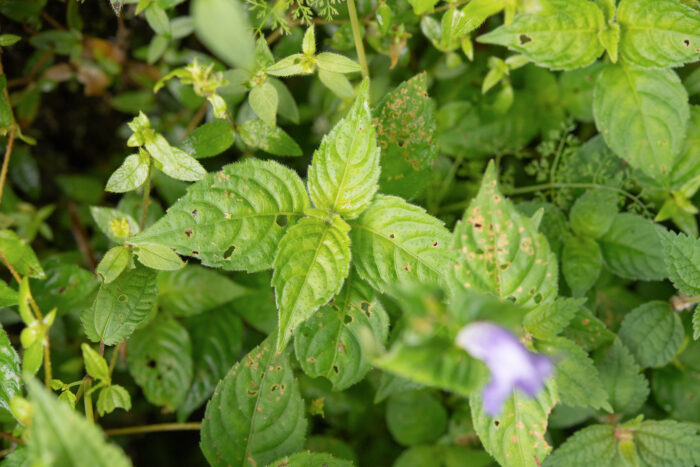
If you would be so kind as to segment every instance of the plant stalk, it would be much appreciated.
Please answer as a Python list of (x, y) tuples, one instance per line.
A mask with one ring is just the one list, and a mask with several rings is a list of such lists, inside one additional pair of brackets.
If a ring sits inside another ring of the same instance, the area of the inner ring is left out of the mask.
[(201, 422), (190, 422), (188, 423), (167, 423), (148, 425), (144, 425), (121, 428), (110, 429), (104, 430), (105, 434), (109, 436), (132, 434), (157, 432), (172, 431), (184, 431), (191, 430), (196, 431), (201, 429)]
[(369, 78), (369, 72), (364, 49), (363, 40), (361, 33), (355, 4), (355, 0), (347, 0), (349, 14), (356, 50), (361, 68), (363, 78)]

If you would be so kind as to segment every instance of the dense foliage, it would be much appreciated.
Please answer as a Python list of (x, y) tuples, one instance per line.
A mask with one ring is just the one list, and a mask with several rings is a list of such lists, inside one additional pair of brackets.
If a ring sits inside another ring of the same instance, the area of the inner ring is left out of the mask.
[(210, 465), (215, 466), (700, 466), (700, 242), (697, 223), (700, 171), (700, 1), (691, 0), (0, 0), (0, 225), (0, 457), (6, 466)]

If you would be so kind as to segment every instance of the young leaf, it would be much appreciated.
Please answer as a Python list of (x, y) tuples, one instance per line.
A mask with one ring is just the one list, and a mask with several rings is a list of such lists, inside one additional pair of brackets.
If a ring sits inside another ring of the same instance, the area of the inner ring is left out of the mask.
[(597, 242), (591, 238), (585, 237), (571, 236), (564, 244), (561, 257), (561, 263), (562, 273), (575, 297), (583, 296), (596, 282), (602, 269), (603, 263), (601, 250)]
[(303, 152), (296, 142), (283, 130), (278, 127), (272, 127), (259, 119), (253, 119), (245, 122), (238, 128), (241, 138), (246, 145), (262, 149), (264, 151), (277, 156), (302, 156)]
[(652, 301), (635, 309), (625, 316), (620, 328), (619, 335), (622, 342), (631, 352), (642, 367), (661, 367), (673, 359), (680, 348), (684, 338), (684, 331), (682, 322), (678, 314), (671, 310), (666, 302), (658, 301)]
[(682, 293), (688, 295), (700, 295), (700, 241), (683, 234), (678, 234), (668, 231), (659, 234), (663, 250), (663, 256), (669, 278), (676, 288)]
[(105, 284), (108, 284), (114, 281), (124, 270), (129, 265), (131, 258), (131, 253), (125, 246), (116, 246), (108, 250), (96, 268), (96, 272)]
[(235, 133), (230, 123), (224, 120), (215, 120), (204, 124), (196, 129), (180, 144), (180, 148), (197, 159), (213, 157), (222, 153), (228, 149), (234, 143), (235, 137)]
[(41, 279), (46, 278), (45, 273), (34, 252), (28, 243), (11, 230), (0, 230), (0, 252), (8, 263), (11, 264), (20, 275)]
[(275, 87), (266, 81), (260, 85), (255, 87), (250, 91), (248, 101), (252, 109), (259, 118), (271, 127), (276, 127), (276, 116), (278, 104), (278, 95)]
[(599, 188), (587, 192), (577, 199), (570, 211), (570, 221), (572, 230), (579, 235), (586, 236), (597, 239), (604, 235), (610, 228), (618, 212), (617, 203), (618, 196), (616, 192), (608, 189)]
[(10, 401), (15, 396), (21, 395), (20, 363), (19, 356), (10, 342), (6, 332), (0, 326), (0, 374), (4, 375), (0, 382), (0, 408), (10, 411)]
[(270, 268), (279, 242), (287, 227), (295, 223), (309, 203), (304, 186), (295, 172), (273, 161), (261, 161), (254, 159), (248, 159), (243, 162), (227, 165), (219, 172), (207, 175), (205, 179), (189, 187), (187, 194), (170, 207), (167, 214), (147, 230), (131, 239), (133, 243), (155, 243), (173, 248), (180, 254), (194, 256), (201, 259), (204, 265), (232, 270), (258, 271)]
[(342, 55), (329, 52), (321, 52), (316, 57), (318, 69), (325, 71), (344, 74), (358, 72), (362, 71), (360, 65), (356, 62)]
[(382, 193), (395, 195), (410, 199), (421, 192), (429, 180), (432, 166), (438, 152), (438, 146), (434, 139), (436, 128), (435, 105), (427, 94), (427, 73), (422, 73), (402, 83), (377, 104), (373, 114), (377, 135), (377, 144), (381, 149), (381, 162), (380, 189)]
[(353, 263), (360, 277), (370, 283), (377, 291), (384, 292), (399, 284), (411, 283), (440, 284), (445, 280), (445, 265), (454, 263), (454, 253), (450, 249), (451, 236), (442, 222), (426, 213), (424, 209), (407, 203), (401, 198), (390, 196), (377, 196), (373, 202), (352, 225), (351, 235), (353, 256)]
[(700, 11), (675, 0), (621, 0), (617, 10), (616, 18), (621, 28), (620, 54), (628, 62), (645, 68), (660, 68), (677, 67), (700, 59)]
[(206, 176), (206, 171), (196, 159), (180, 149), (171, 146), (165, 138), (161, 134), (156, 134), (153, 139), (145, 142), (145, 147), (148, 152), (155, 160), (155, 165), (167, 175), (175, 179), (183, 181), (196, 181), (200, 180)]
[(207, 405), (201, 431), (201, 448), (208, 462), (215, 467), (221, 466), (266, 465), (276, 459), (300, 450), (303, 446), (307, 424), (304, 401), (301, 396), (286, 352), (275, 353), (275, 336), (272, 335), (235, 365), (217, 386), (214, 395)]
[(192, 341), (194, 376), (190, 387), (184, 400), (177, 410), (178, 420), (185, 420), (191, 412), (200, 407), (212, 394), (217, 383), (224, 377), (238, 359), (243, 341), (243, 325), (235, 312), (229, 308), (225, 307), (188, 318), (186, 322), (186, 326)]
[(174, 271), (182, 268), (186, 265), (175, 252), (169, 247), (157, 244), (139, 243), (134, 250), (136, 256), (141, 263), (146, 266), (153, 269), (165, 271)]
[(481, 43), (503, 45), (524, 55), (539, 65), (555, 69), (570, 69), (587, 66), (596, 60), (603, 52), (603, 47), (597, 36), (599, 30), (604, 27), (605, 21), (602, 11), (592, 2), (585, 0), (549, 0), (533, 12), (518, 14), (510, 25), (500, 27), (476, 39)]
[(140, 187), (147, 179), (149, 172), (149, 160), (148, 155), (141, 152), (138, 154), (134, 154), (127, 156), (122, 164), (110, 177), (105, 188), (106, 191), (117, 193), (122, 193), (134, 190)]
[(630, 414), (635, 414), (646, 400), (649, 394), (649, 385), (639, 366), (627, 349), (617, 337), (597, 366), (602, 384), (610, 397), (610, 401), (615, 413)]
[(325, 136), (316, 152), (308, 172), (308, 186), (311, 199), (316, 207), (329, 210), (342, 216), (347, 219), (354, 219), (367, 208), (378, 188), (377, 183), (380, 171), (379, 162), (380, 151), (378, 147), (369, 107), (368, 81), (365, 81), (353, 106), (347, 116), (342, 120)]
[(310, 317), (313, 312), (328, 301), (339, 292), (348, 273), (350, 262), (350, 242), (348, 235), (349, 226), (337, 217), (331, 222), (313, 217), (306, 217), (288, 230), (280, 242), (274, 262), (274, 271), (272, 279), (279, 316), (279, 331), (276, 344), (278, 351), (283, 350), (296, 327)]
[(373, 334), (376, 341), (383, 345), (388, 335), (389, 319), (384, 309), (375, 297), (372, 289), (352, 273), (346, 281), (343, 289), (333, 301), (320, 309), (301, 325), (295, 335), (294, 345), (296, 357), (305, 373), (313, 378), (323, 376), (331, 381), (334, 390), (343, 390), (362, 380), (370, 368), (370, 362), (362, 343), (361, 333), (367, 330)]
[(553, 453), (544, 463), (544, 467), (591, 465), (603, 467), (614, 467), (618, 465), (625, 465), (619, 457), (617, 450), (617, 440), (615, 434), (615, 427), (608, 425), (592, 425), (579, 430), (570, 437), (560, 446)]
[(668, 176), (674, 165), (674, 161), (681, 150), (689, 116), (688, 95), (676, 74), (671, 70), (645, 70), (621, 63), (616, 65), (609, 65), (598, 76), (595, 89), (593, 106), (596, 124), (608, 144), (618, 156), (624, 159), (633, 167), (658, 180), (662, 183), (668, 184)]
[(96, 343), (104, 339), (105, 345), (113, 345), (120, 342), (132, 334), (134, 330), (147, 316), (152, 310), (155, 304), (157, 295), (156, 286), (156, 272), (143, 266), (137, 265), (135, 269), (124, 271), (117, 279), (110, 283), (102, 285), (92, 306), (81, 313), (81, 321), (89, 339)]
[(339, 97), (343, 99), (351, 99), (356, 96), (354, 88), (348, 79), (343, 74), (322, 69), (318, 69), (318, 78), (326, 87)]
[(30, 463), (41, 465), (67, 466), (88, 465), (96, 467), (130, 467), (131, 463), (120, 448), (113, 444), (107, 443), (100, 429), (73, 410), (69, 405), (59, 401), (36, 381), (32, 378), (27, 378), (26, 383), (32, 405), (31, 423), (28, 429), (27, 446)]
[(190, 13), (193, 19), (195, 31), (198, 37), (206, 47), (232, 67), (240, 67), (248, 69), (252, 67), (254, 63), (255, 44), (246, 17), (246, 12), (238, 0), (194, 0), (191, 5)]
[(182, 403), (186, 396), (192, 380), (193, 372), (192, 351), (190, 338), (186, 329), (176, 321), (170, 318), (159, 317), (146, 327), (135, 332), (129, 341), (129, 351), (127, 357), (127, 362), (130, 373), (136, 382), (142, 389), (147, 400), (155, 405), (164, 406), (166, 410), (173, 410)]
[(510, 298), (525, 309), (533, 309), (539, 306), (546, 306), (555, 300), (557, 293), (557, 261), (544, 236), (538, 232), (532, 220), (518, 212), (510, 200), (506, 199), (499, 190), (495, 165), (490, 163), (482, 180), (480, 190), (465, 211), (463, 219), (455, 226), (452, 245), (459, 253), (459, 260), (449, 271), (457, 287), (495, 293), (502, 299)]
[(125, 239), (139, 232), (139, 224), (135, 221), (133, 217), (128, 214), (117, 209), (104, 207), (90, 206), (90, 213), (93, 219), (99, 228), (109, 239), (115, 243), (120, 244), (124, 243)]
[(639, 280), (661, 280), (666, 277), (666, 273), (663, 255), (663, 251), (658, 234), (663, 228), (649, 220), (637, 215), (629, 213), (617, 214), (610, 229), (599, 241), (605, 264), (609, 270), (620, 277)]
[(131, 408), (131, 398), (128, 392), (122, 386), (113, 384), (101, 389), (96, 404), (97, 409), (100, 416), (113, 412), (117, 408), (121, 408), (128, 412)]
[(86, 343), (82, 343), (81, 347), (85, 368), (88, 375), (97, 380), (103, 381), (108, 385), (110, 381), (108, 366), (106, 360)]

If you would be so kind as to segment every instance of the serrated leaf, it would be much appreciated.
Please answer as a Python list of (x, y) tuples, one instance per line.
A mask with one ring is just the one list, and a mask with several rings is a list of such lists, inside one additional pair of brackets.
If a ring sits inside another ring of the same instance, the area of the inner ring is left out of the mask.
[(138, 260), (144, 265), (150, 268), (163, 271), (173, 271), (181, 269), (186, 265), (175, 252), (169, 247), (156, 244), (140, 243), (133, 249)]
[(666, 184), (676, 158), (681, 151), (689, 117), (688, 95), (676, 74), (671, 70), (647, 70), (620, 63), (607, 66), (598, 76), (595, 88), (593, 105), (596, 125), (610, 147), (620, 157), (624, 159), (633, 167)]
[(470, 203), (461, 221), (455, 226), (452, 245), (459, 253), (459, 261), (449, 270), (458, 287), (493, 293), (502, 299), (511, 299), (525, 309), (529, 310), (552, 303), (557, 296), (557, 261), (544, 236), (538, 232), (532, 220), (518, 212), (510, 200), (506, 199), (499, 189), (495, 164), (490, 163), (482, 180), (478, 194)]
[(555, 69), (572, 69), (589, 65), (602, 54), (604, 49), (597, 36), (599, 30), (605, 26), (605, 20), (602, 12), (594, 3), (584, 0), (547, 0), (531, 13), (523, 13), (516, 16), (510, 25), (500, 27), (477, 38), (479, 42), (506, 46), (524, 55), (539, 65)]
[(663, 247), (663, 255), (669, 279), (680, 292), (687, 295), (700, 295), (700, 241), (683, 234), (676, 234), (670, 231), (660, 232), (659, 238)]
[(373, 113), (374, 123), (377, 133), (377, 144), (381, 150), (381, 161), (380, 189), (382, 193), (400, 196), (409, 199), (421, 192), (429, 180), (433, 163), (437, 156), (438, 146), (434, 140), (436, 128), (435, 105), (427, 94), (427, 73), (422, 73), (402, 83), (378, 103)]
[(21, 395), (20, 363), (19, 356), (10, 342), (6, 332), (0, 326), (0, 374), (4, 376), (0, 380), (0, 408), (10, 411), (10, 400), (15, 396)]
[(268, 153), (279, 156), (299, 156), (303, 155), (301, 148), (298, 145), (288, 134), (278, 127), (272, 127), (259, 119), (253, 119), (245, 122), (238, 128), (241, 138), (245, 144), (254, 147), (259, 148)]
[(423, 390), (414, 390), (394, 394), (388, 399), (386, 409), (386, 417), (387, 427), (393, 438), (401, 445), (408, 446), (431, 443), (436, 441), (443, 433), (447, 426), (447, 412), (437, 397), (429, 391)]
[(332, 222), (313, 217), (306, 217), (288, 230), (280, 242), (274, 262), (274, 270), (272, 279), (279, 316), (278, 325), (277, 350), (281, 351), (286, 345), (296, 327), (310, 317), (313, 312), (326, 303), (339, 292), (349, 271), (350, 259), (350, 240), (347, 232), (350, 228), (342, 220), (336, 217)]
[(626, 315), (620, 327), (619, 336), (621, 340), (634, 356), (639, 364), (644, 368), (651, 367), (661, 367), (673, 359), (680, 348), (684, 338), (684, 330), (683, 325), (678, 314), (671, 310), (667, 302), (659, 301), (653, 301), (636, 308)]
[(105, 345), (113, 345), (119, 343), (132, 334), (134, 330), (148, 315), (152, 310), (156, 302), (157, 295), (156, 284), (156, 272), (143, 266), (137, 265), (134, 269), (123, 272), (117, 279), (110, 283), (102, 285), (92, 306), (81, 313), (81, 321), (89, 339), (96, 343), (104, 339)]
[(395, 285), (408, 283), (441, 284), (445, 279), (445, 265), (454, 263), (456, 257), (450, 249), (451, 236), (442, 222), (426, 213), (424, 209), (410, 204), (397, 197), (379, 195), (352, 226), (351, 234), (353, 257), (353, 263), (360, 277), (370, 283), (372, 287), (381, 292), (385, 292)]
[(378, 188), (377, 184), (380, 172), (379, 161), (380, 151), (378, 147), (368, 102), (368, 82), (365, 81), (353, 106), (347, 116), (343, 119), (325, 136), (316, 152), (308, 172), (308, 186), (311, 199), (317, 208), (327, 209), (348, 219), (354, 219), (367, 208)]
[(223, 466), (264, 465), (283, 456), (299, 451), (303, 447), (307, 424), (305, 416), (305, 407), (286, 352), (275, 353), (275, 338), (274, 333), (235, 365), (217, 386), (214, 395), (207, 405), (201, 431), (201, 449), (212, 466)]
[(332, 302), (321, 308), (301, 325), (295, 335), (294, 345), (296, 357), (305, 373), (312, 377), (322, 376), (331, 381), (334, 390), (343, 390), (362, 380), (370, 369), (370, 361), (362, 342), (361, 333), (369, 331), (373, 334), (375, 340), (383, 345), (387, 339), (389, 323), (389, 318), (381, 304), (376, 298), (371, 287), (357, 278), (356, 274), (350, 274), (342, 290)]
[(84, 363), (87, 374), (94, 379), (104, 381), (109, 384), (110, 379), (108, 367), (106, 360), (86, 343), (82, 343), (81, 348)]
[(650, 420), (642, 422), (638, 429), (634, 433), (634, 440), (640, 460), (645, 466), (682, 467), (692, 467), (700, 464), (700, 436), (693, 424), (681, 423), (672, 420), (654, 421)]
[(573, 341), (587, 351), (592, 351), (615, 338), (615, 334), (608, 329), (602, 321), (601, 321), (585, 308), (581, 307), (576, 312), (575, 317), (564, 331), (563, 335)]
[(230, 123), (225, 120), (214, 120), (200, 126), (196, 129), (180, 144), (180, 148), (197, 159), (209, 158), (220, 154), (228, 149), (234, 143), (235, 137), (235, 133)]
[(627, 213), (617, 214), (610, 229), (599, 241), (605, 264), (609, 270), (620, 277), (639, 280), (662, 280), (667, 276), (663, 256), (663, 250), (657, 233), (663, 229), (651, 221), (638, 215)]
[(329, 454), (325, 453), (304, 452), (300, 452), (293, 455), (285, 457), (269, 464), (268, 467), (352, 467), (354, 464), (350, 461), (343, 459), (336, 458)]
[(14, 232), (10, 230), (0, 230), (0, 251), (8, 263), (11, 264), (20, 275), (41, 279), (45, 279), (45, 273), (34, 252), (29, 244)]
[(617, 450), (617, 441), (615, 435), (615, 427), (608, 425), (593, 425), (579, 430), (571, 436), (560, 446), (554, 452), (544, 463), (544, 467), (567, 466), (576, 466), (593, 465), (603, 467), (614, 467), (620, 465)]
[(652, 393), (656, 403), (666, 411), (671, 418), (693, 422), (700, 419), (700, 400), (697, 396), (700, 392), (700, 373), (687, 368), (683, 370), (671, 365), (652, 371), (651, 381)]
[(147, 400), (156, 406), (164, 406), (166, 410), (172, 410), (179, 406), (185, 398), (190, 387), (193, 375), (192, 349), (189, 334), (183, 326), (171, 318), (158, 317), (146, 327), (135, 332), (129, 341), (129, 351), (127, 357), (127, 362), (130, 373), (136, 382), (142, 389)]
[(601, 250), (597, 242), (593, 239), (589, 237), (570, 236), (564, 244), (561, 256), (561, 265), (562, 273), (575, 297), (583, 296), (595, 283), (599, 276), (603, 266), (603, 260)]
[(139, 233), (139, 225), (132, 216), (120, 210), (106, 207), (90, 206), (90, 213), (93, 219), (99, 228), (109, 239), (115, 243), (122, 244), (126, 237)]
[(140, 187), (145, 182), (148, 177), (149, 171), (149, 162), (147, 153), (144, 158), (141, 154), (133, 154), (126, 157), (122, 164), (110, 177), (104, 190), (115, 193), (121, 193), (134, 190)]
[(248, 23), (245, 10), (238, 0), (195, 0), (191, 5), (190, 13), (193, 19), (196, 34), (203, 44), (229, 65), (233, 67), (251, 68), (254, 63), (255, 44)]
[(100, 416), (113, 412), (117, 408), (121, 408), (128, 412), (131, 408), (131, 398), (126, 389), (119, 385), (110, 385), (100, 390), (96, 405), (96, 407)]
[(196, 181), (200, 180), (206, 176), (207, 172), (195, 158), (178, 148), (171, 146), (165, 138), (161, 134), (156, 134), (151, 141), (146, 141), (145, 148), (155, 161), (154, 164), (163, 172), (170, 177), (182, 181)]
[(548, 414), (557, 401), (556, 390), (549, 382), (536, 398), (527, 397), (517, 390), (510, 396), (504, 405), (501, 413), (498, 417), (492, 418), (485, 414), (480, 394), (474, 393), (470, 398), (471, 413), (475, 430), (486, 450), (490, 454), (503, 466), (524, 467), (536, 466), (542, 462), (550, 451), (551, 447), (544, 438), (548, 423)]
[(676, 160), (670, 176), (672, 189), (679, 190), (685, 185), (693, 180), (700, 171), (700, 106), (690, 106), (690, 120), (689, 120), (682, 151)]
[(248, 102), (254, 113), (263, 121), (267, 124), (272, 127), (276, 126), (276, 118), (278, 103), (278, 95), (275, 87), (266, 81), (260, 85), (253, 88), (249, 93)]
[(549, 306), (543, 307), (539, 307), (531, 311), (525, 316), (523, 324), (527, 332), (539, 339), (553, 337), (559, 334), (572, 320), (585, 301), (583, 298), (578, 298), (559, 297)]
[(617, 10), (616, 18), (621, 28), (620, 54), (626, 61), (639, 66), (653, 68), (679, 67), (686, 63), (700, 60), (700, 12), (676, 0), (621, 0)]
[(241, 320), (233, 310), (225, 307), (188, 318), (185, 324), (190, 335), (193, 350), (192, 354), (194, 373), (192, 383), (183, 402), (177, 409), (178, 419), (183, 420), (187, 418), (189, 414), (201, 406), (212, 394), (216, 385), (227, 373), (237, 360), (243, 343), (243, 326)]
[(599, 238), (607, 232), (612, 224), (618, 211), (617, 204), (618, 196), (616, 192), (608, 189), (599, 188), (587, 192), (578, 198), (572, 207), (570, 213), (570, 221), (572, 230), (579, 235), (594, 238)]
[(168, 209), (168, 213), (150, 228), (130, 240), (134, 243), (156, 243), (174, 248), (178, 253), (198, 257), (204, 265), (232, 270), (258, 271), (270, 268), (279, 242), (287, 228), (295, 223), (309, 203), (305, 188), (296, 173), (273, 161), (261, 161), (254, 159), (248, 159), (243, 162), (227, 165), (219, 172), (210, 174), (203, 180), (189, 187), (186, 195)]
[(60, 402), (34, 379), (28, 378), (26, 382), (32, 405), (32, 419), (28, 429), (27, 444), (28, 456), (31, 462), (41, 465), (67, 466), (88, 465), (98, 467), (129, 467), (131, 463), (119, 447), (113, 444), (108, 444), (99, 428), (82, 417), (67, 404)]
[(124, 270), (129, 265), (131, 258), (131, 253), (125, 246), (116, 246), (107, 251), (95, 270), (105, 284), (108, 284), (116, 279)]
[(646, 400), (649, 394), (649, 385), (639, 366), (627, 348), (616, 338), (601, 360), (597, 365), (601, 381), (610, 398), (610, 403), (616, 413), (629, 414), (635, 414)]

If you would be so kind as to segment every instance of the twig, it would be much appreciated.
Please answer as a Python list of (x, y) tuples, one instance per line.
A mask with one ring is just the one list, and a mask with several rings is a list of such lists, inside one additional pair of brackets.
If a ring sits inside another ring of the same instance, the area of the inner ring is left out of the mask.
[(94, 272), (96, 268), (96, 260), (86, 231), (80, 219), (77, 207), (74, 202), (69, 202), (67, 206), (69, 211), (69, 215), (72, 233), (77, 244), (89, 269)]
[(16, 129), (15, 131), (14, 127), (9, 133), (8, 140), (0, 173), (0, 203), (1, 203), (4, 185), (6, 180), (9, 164), (14, 142)]
[(0, 431), (0, 438), (3, 438), (20, 445), (24, 445), (25, 443), (24, 441), (14, 436), (4, 432)]
[(363, 40), (360, 30), (358, 18), (354, 0), (347, 0), (348, 9), (353, 35), (355, 46), (362, 72), (362, 76), (365, 78), (369, 78), (369, 72), (365, 55)]
[(190, 135), (197, 127), (206, 115), (207, 109), (209, 104), (206, 100), (198, 110), (192, 119), (189, 123), (185, 131), (184, 138)]
[(109, 436), (132, 434), (173, 431), (197, 431), (201, 429), (201, 422), (191, 422), (187, 423), (167, 423), (148, 425), (144, 425), (121, 428), (110, 429), (104, 430), (104, 433)]

